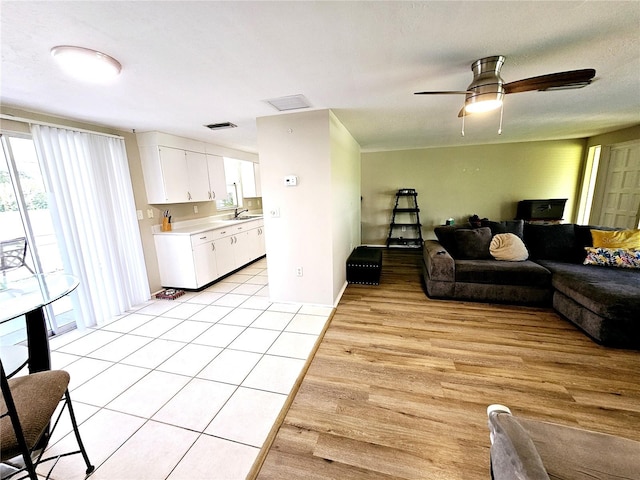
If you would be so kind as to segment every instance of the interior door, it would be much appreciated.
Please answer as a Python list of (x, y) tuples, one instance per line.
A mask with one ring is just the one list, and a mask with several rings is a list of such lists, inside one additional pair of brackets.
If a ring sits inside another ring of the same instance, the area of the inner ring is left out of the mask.
[(608, 158), (601, 162), (601, 168), (598, 174), (596, 200), (592, 214), (590, 223), (598, 225), (633, 229), (638, 228), (640, 220), (640, 140), (617, 145), (611, 146), (608, 153)]

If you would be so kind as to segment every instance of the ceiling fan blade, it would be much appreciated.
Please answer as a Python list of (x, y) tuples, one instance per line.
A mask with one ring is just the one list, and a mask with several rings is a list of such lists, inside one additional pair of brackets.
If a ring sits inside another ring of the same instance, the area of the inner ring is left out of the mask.
[(595, 74), (595, 69), (583, 69), (556, 73), (529, 78), (504, 84), (505, 94), (518, 93), (536, 90), (543, 91), (548, 90), (568, 88), (580, 88), (590, 84)]
[(433, 95), (452, 94), (463, 94), (472, 93), (468, 91), (424, 91), (422, 92), (416, 92), (413, 94), (420, 95)]

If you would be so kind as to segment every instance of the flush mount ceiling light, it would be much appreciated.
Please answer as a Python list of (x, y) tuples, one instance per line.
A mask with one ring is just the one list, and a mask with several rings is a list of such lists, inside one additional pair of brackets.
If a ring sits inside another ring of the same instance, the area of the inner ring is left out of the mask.
[(51, 54), (65, 72), (74, 77), (82, 80), (94, 82), (106, 82), (114, 79), (120, 74), (122, 67), (120, 63), (112, 57), (101, 52), (82, 47), (65, 45), (63, 46), (57, 46), (51, 49)]

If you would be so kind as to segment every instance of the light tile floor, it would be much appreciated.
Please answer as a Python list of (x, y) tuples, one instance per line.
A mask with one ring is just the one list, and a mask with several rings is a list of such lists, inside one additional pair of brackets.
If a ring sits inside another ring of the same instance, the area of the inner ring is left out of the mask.
[[(71, 376), (70, 389), (83, 440), (96, 471), (90, 478), (94, 480), (151, 480), (241, 479), (246, 477), (331, 312), (331, 308), (269, 302), (266, 260), (262, 259), (201, 292), (189, 292), (175, 300), (153, 300), (103, 326), (67, 333), (51, 339), (52, 367), (67, 370)], [(51, 477), (58, 480), (82, 479), (85, 475), (82, 459), (78, 455), (61, 459)], [(56, 451), (74, 443), (68, 422), (59, 426), (52, 439), (50, 449)]]

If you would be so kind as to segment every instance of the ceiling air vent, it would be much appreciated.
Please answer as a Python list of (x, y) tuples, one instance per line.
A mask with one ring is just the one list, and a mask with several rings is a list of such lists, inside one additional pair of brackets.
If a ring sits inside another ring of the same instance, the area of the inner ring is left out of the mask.
[(205, 125), (205, 127), (210, 129), (212, 130), (216, 130), (230, 128), (235, 128), (238, 126), (230, 122), (224, 122), (222, 123), (217, 123)]
[(287, 96), (266, 100), (266, 102), (270, 104), (279, 111), (283, 111), (301, 109), (308, 108), (311, 106), (307, 99), (303, 95), (295, 95)]

